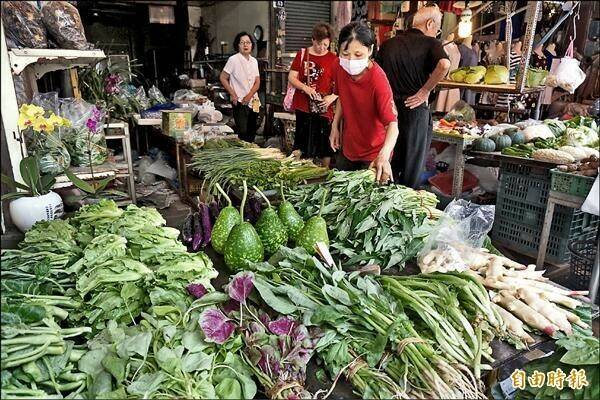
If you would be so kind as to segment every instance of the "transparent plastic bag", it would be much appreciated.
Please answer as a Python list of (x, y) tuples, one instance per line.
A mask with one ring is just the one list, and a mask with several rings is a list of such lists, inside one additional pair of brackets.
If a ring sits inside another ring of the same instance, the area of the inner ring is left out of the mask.
[(147, 109), (151, 107), (150, 99), (148, 97), (143, 86), (141, 86), (136, 89), (135, 93), (135, 97), (140, 106), (140, 110), (138, 111), (142, 111)]
[(48, 48), (48, 43), (46, 33), (41, 14), (34, 5), (27, 1), (1, 1), (2, 19), (6, 37), (12, 41), (14, 46), (18, 47), (33, 48)]
[[(90, 132), (87, 123), (90, 118), (92, 118), (95, 106), (80, 99), (67, 98), (61, 99), (60, 114), (61, 116), (71, 121), (71, 127), (62, 129), (62, 136), (71, 156), (71, 161), (74, 166), (90, 166), (90, 154), (92, 165), (98, 165), (104, 163), (108, 155), (108, 150), (105, 137), (104, 132), (101, 126), (102, 122), (99, 123), (95, 132)], [(100, 121), (104, 121), (104, 112), (101, 111)]]
[(478, 205), (462, 199), (451, 201), (446, 208), (443, 215), (433, 229), (418, 256), (419, 266), (422, 273), (438, 272), (463, 271), (467, 269), (468, 264), (466, 258), (476, 252), (470, 250), (478, 250), (482, 248), (487, 234), (491, 229), (494, 221), (495, 205)]
[(475, 112), (473, 108), (469, 104), (462, 100), (456, 102), (452, 109), (444, 116), (444, 119), (448, 121), (475, 121)]
[(93, 47), (87, 42), (84, 30), (79, 13), (76, 7), (70, 4), (66, 1), (47, 1), (42, 4), (41, 12), (42, 20), (46, 28), (56, 42), (60, 47), (66, 49), (87, 50)]
[(153, 85), (148, 91), (148, 95), (153, 106), (154, 105), (159, 104), (163, 104), (167, 103), (167, 100), (160, 90), (155, 86)]
[(36, 93), (33, 97), (31, 103), (32, 104), (42, 107), (46, 111), (50, 111), (59, 116), (59, 103), (58, 92), (48, 92), (46, 93)]
[(196, 93), (191, 90), (187, 89), (179, 89), (181, 90), (177, 90), (174, 94), (173, 101), (177, 103), (178, 102), (185, 102), (194, 101), (199, 99), (202, 97), (200, 94)]
[(71, 161), (71, 157), (65, 145), (59, 136), (57, 132), (51, 134), (46, 136), (41, 146), (36, 149), (36, 153), (38, 156), (38, 163), (41, 173), (44, 174), (59, 175), (70, 166)]

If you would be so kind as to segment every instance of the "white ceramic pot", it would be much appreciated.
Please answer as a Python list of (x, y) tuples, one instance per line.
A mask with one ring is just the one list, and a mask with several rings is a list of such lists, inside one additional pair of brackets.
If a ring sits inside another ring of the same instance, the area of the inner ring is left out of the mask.
[(22, 197), (12, 201), (9, 206), (9, 210), (12, 221), (22, 232), (29, 230), (36, 222), (46, 220), (53, 220), (61, 217), (64, 213), (64, 209), (62, 199), (57, 193), (51, 191), (45, 195), (34, 197)]

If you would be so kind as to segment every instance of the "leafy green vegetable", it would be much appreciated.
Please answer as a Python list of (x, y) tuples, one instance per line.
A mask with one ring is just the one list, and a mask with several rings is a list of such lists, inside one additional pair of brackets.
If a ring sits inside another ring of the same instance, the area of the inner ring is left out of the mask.
[(404, 263), (417, 254), (440, 212), (435, 209), (437, 202), (435, 195), (424, 191), (418, 191), (398, 185), (382, 186), (374, 182), (374, 175), (370, 170), (350, 172), (335, 172), (330, 180), (321, 184), (307, 185), (291, 191), (288, 198), (296, 207), (302, 216), (307, 219), (319, 212), (319, 205), (324, 197), (325, 201), (321, 214), (327, 224), (331, 242), (331, 251), (333, 255), (339, 255), (344, 266), (354, 267), (358, 265), (377, 264), (384, 268), (389, 268), (394, 266), (403, 267)]

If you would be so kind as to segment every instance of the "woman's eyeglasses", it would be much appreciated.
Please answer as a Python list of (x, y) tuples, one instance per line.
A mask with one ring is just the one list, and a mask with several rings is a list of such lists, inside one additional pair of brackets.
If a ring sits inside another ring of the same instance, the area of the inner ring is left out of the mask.
[(240, 41), (239, 44), (242, 45), (250, 45), (253, 43), (250, 41)]

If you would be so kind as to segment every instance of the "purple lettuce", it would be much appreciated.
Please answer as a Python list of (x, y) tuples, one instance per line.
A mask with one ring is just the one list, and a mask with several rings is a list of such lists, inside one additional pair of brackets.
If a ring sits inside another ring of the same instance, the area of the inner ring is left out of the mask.
[(197, 299), (198, 299), (204, 296), (207, 292), (206, 288), (202, 284), (198, 283), (192, 283), (187, 286), (187, 290), (190, 295)]
[(253, 280), (255, 275), (251, 272), (241, 272), (234, 276), (227, 288), (228, 293), (231, 298), (237, 301), (242, 304), (246, 304), (246, 300), (249, 295), (254, 287)]
[(279, 319), (269, 322), (268, 325), (269, 330), (274, 334), (281, 335), (290, 335), (292, 332), (297, 322), (291, 318), (287, 317), (280, 317)]
[(222, 344), (231, 336), (235, 329), (235, 324), (218, 309), (208, 309), (201, 314), (200, 319), (200, 325), (207, 339), (207, 341)]

